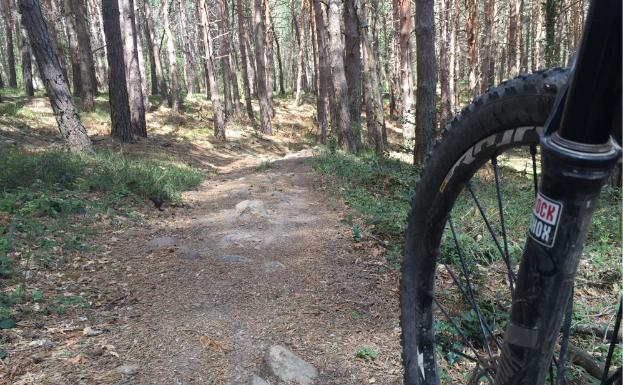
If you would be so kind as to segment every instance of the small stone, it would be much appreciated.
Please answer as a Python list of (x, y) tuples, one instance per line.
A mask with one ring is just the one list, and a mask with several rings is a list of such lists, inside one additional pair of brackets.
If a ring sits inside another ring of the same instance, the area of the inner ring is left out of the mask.
[(253, 375), (250, 379), (249, 383), (247, 384), (252, 385), (270, 385), (267, 381), (260, 377), (256, 375)]
[(184, 259), (191, 260), (195, 260), (200, 258), (201, 254), (187, 246), (181, 246), (180, 249)]
[(265, 358), (266, 365), (272, 375), (285, 382), (293, 382), (302, 385), (310, 385), (318, 375), (317, 369), (283, 346), (279, 345), (275, 345), (270, 347)]
[(92, 327), (88, 326), (83, 329), (83, 335), (89, 337), (97, 336), (103, 333), (103, 331), (101, 330), (93, 329)]
[(115, 371), (121, 374), (125, 375), (132, 376), (138, 373), (139, 369), (140, 369), (138, 365), (134, 364), (125, 364), (115, 368)]
[(263, 263), (262, 267), (263, 271), (267, 273), (271, 273), (285, 268), (285, 265), (277, 261), (271, 261)]
[(235, 207), (236, 211), (239, 216), (248, 215), (253, 215), (261, 217), (268, 217), (268, 213), (266, 208), (264, 202), (260, 200), (245, 200), (238, 203)]
[(51, 340), (47, 339), (44, 339), (40, 340), (35, 340), (30, 342), (28, 346), (35, 347), (42, 347), (45, 351), (50, 350), (54, 347), (54, 343)]
[(238, 255), (224, 255), (220, 256), (217, 256), (216, 259), (221, 262), (236, 263), (247, 263), (251, 261), (251, 259), (247, 257)]
[(175, 246), (177, 242), (175, 238), (169, 237), (159, 237), (151, 240), (147, 243), (148, 247), (152, 248), (165, 247)]

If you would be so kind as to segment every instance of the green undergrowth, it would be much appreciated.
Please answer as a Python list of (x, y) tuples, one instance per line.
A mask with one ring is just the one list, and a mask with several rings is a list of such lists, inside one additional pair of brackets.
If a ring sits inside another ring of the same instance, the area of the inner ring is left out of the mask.
[[(38, 271), (62, 268), (70, 253), (93, 248), (87, 242), (96, 224), (106, 221), (114, 227), (133, 219), (136, 206), (147, 202), (177, 204), (181, 201), (180, 192), (197, 187), (204, 178), (204, 172), (173, 160), (138, 159), (111, 152), (103, 152), (90, 156), (83, 156), (57, 151), (28, 152), (14, 150), (0, 152), (0, 329), (4, 320), (11, 320), (17, 316), (14, 309), (26, 296), (34, 297), (32, 290), (25, 290), (29, 279)], [(71, 304), (61, 303), (49, 303), (56, 313), (60, 313)]]
[(317, 154), (315, 161), (314, 168), (334, 183), (325, 183), (326, 187), (341, 195), (348, 205), (357, 211), (366, 222), (367, 230), (383, 237), (398, 241), (402, 238), (418, 172), (416, 168), (409, 164), (392, 158), (380, 159), (372, 151), (364, 150), (357, 155), (353, 155), (338, 151), (323, 150)]
[[(503, 236), (494, 168), (488, 163), (469, 182), (497, 240), (493, 238), (472, 196), (467, 189), (463, 189), (452, 208), (451, 217), (461, 251), (458, 251), (448, 224), (442, 237), (438, 261), (451, 269), (466, 288), (466, 280), (461, 272), (463, 259), (472, 285), (478, 294), (477, 300), (482, 316), (500, 337), (504, 333), (510, 300), (510, 294), (506, 282), (506, 269), (501, 250), (507, 247), (512, 265), (516, 270), (522, 256), (534, 200), (534, 178), (529, 153), (521, 148), (498, 156), (498, 172), (506, 237)], [(399, 264), (404, 232), (417, 178), (417, 170), (410, 164), (393, 159), (380, 160), (372, 152), (364, 151), (354, 156), (329, 148), (316, 153), (315, 170), (324, 175), (326, 189), (342, 197), (367, 226), (362, 232), (352, 214), (348, 214), (341, 222), (353, 228), (353, 238), (357, 243), (366, 233), (388, 242), (385, 260), (392, 266)], [(611, 327), (622, 290), (621, 279), (622, 248), (621, 189), (604, 186), (589, 231), (576, 281), (572, 330), (586, 330), (596, 325), (602, 328)], [(475, 313), (457, 289), (449, 275), (445, 273), (438, 276), (436, 291), (438, 300), (450, 310), (449, 319), (441, 317), (436, 321), (440, 353), (444, 358), (444, 369), (462, 365), (460, 354), (466, 347), (453, 325), (458, 325), (462, 334), (473, 340), (477, 348), (482, 348), (480, 325)], [(599, 361), (604, 359), (610, 342), (599, 338), (572, 333), (571, 341)], [(568, 375), (577, 379), (569, 383), (581, 383), (586, 377), (578, 367), (573, 367)], [(619, 346), (615, 351), (615, 358), (620, 360), (622, 354)], [(440, 271), (447, 271), (440, 265)]]

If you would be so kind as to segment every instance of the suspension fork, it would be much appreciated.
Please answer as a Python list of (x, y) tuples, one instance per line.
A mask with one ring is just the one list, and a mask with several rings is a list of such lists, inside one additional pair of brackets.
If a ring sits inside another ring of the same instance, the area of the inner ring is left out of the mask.
[(620, 147), (611, 139), (610, 132), (621, 86), (621, 0), (593, 0), (590, 6), (584, 33), (569, 85), (560, 95), (555, 111), (549, 118), (544, 135), (541, 139), (542, 176), (515, 289), (510, 318), (496, 376), (495, 385), (543, 385), (550, 367), (563, 316), (572, 293), (573, 283), (588, 230), (601, 188), (608, 178), (621, 153)]

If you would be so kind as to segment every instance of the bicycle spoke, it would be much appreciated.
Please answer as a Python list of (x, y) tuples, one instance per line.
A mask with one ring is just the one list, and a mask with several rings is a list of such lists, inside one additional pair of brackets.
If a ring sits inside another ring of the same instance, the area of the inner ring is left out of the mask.
[[(472, 303), (467, 293), (456, 276), (448, 266), (447, 264), (443, 266), (445, 266), (447, 271), (450, 275), (452, 279), (455, 284), (459, 289), (463, 295), (463, 296), (467, 298), (471, 305), (473, 307), (477, 306), (473, 303)], [(494, 334), (489, 327), (487, 323), (484, 323), (484, 325), (487, 330), (487, 331), (494, 341), (500, 350), (502, 349), (502, 343), (496, 338)]]
[(619, 302), (619, 307), (617, 312), (615, 324), (612, 336), (611, 342), (606, 360), (604, 367), (604, 373), (602, 377), (602, 384), (605, 384), (608, 379), (609, 371), (612, 358), (616, 344), (616, 340), (619, 332), (621, 322), (622, 314), (623, 298)]
[(530, 150), (532, 161), (533, 175), (534, 191), (535, 197), (538, 191), (538, 181), (536, 163), (536, 146), (531, 144), (530, 149)]
[(434, 304), (438, 307), (449, 323), (458, 333), (464, 342), (470, 349), (474, 354), (476, 362), (482, 362), (482, 359), (478, 353), (476, 349), (471, 342), (465, 335), (463, 332), (456, 324), (451, 318), (443, 306), (438, 302), (436, 298), (433, 298)]
[(497, 156), (491, 159), (493, 167), (496, 187), (496, 192), (499, 212), (500, 218), (500, 222), (503, 240), (504, 247), (505, 261), (507, 266), (508, 272), (509, 283), (511, 291), (511, 299), (514, 295), (514, 284), (513, 273), (512, 269), (510, 265), (510, 259), (508, 249), (508, 244), (505, 225), (503, 207), (499, 179)]
[(480, 309), (475, 299), (473, 294), (473, 290), (463, 255), (463, 253), (457, 238), (456, 234), (450, 215), (448, 217), (448, 221), (454, 242), (455, 243), (461, 264), (462, 271), (466, 281), (467, 287), (467, 291), (471, 299), (472, 307), (478, 317), (479, 323), (483, 338), (483, 345), (486, 349), (488, 355), (491, 359), (493, 357), (492, 353), (490, 349), (486, 333), (485, 332), (484, 322), (481, 314)]
[(560, 349), (559, 358), (557, 366), (556, 385), (563, 385), (564, 379), (564, 374), (566, 359), (567, 348), (568, 349), (571, 321), (573, 310), (573, 290), (572, 288), (564, 317), (563, 328), (563, 333), (562, 340), (560, 344)]
[[(476, 196), (471, 186), (471, 182), (467, 182), (467, 189), (472, 197), (479, 211), (492, 238), (506, 265), (508, 270), (513, 278), (513, 280), (516, 279), (515, 274), (510, 266), (510, 262), (507, 256), (504, 252), (494, 232), (488, 219), (480, 202)], [(510, 280), (509, 283), (512, 294), (512, 285)]]

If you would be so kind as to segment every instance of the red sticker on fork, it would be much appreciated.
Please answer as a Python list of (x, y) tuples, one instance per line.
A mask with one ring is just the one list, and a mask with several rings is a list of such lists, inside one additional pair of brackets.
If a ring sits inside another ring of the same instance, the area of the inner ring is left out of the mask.
[(546, 247), (553, 247), (557, 232), (559, 221), (563, 207), (562, 203), (548, 198), (539, 192), (537, 195), (535, 205), (533, 209), (533, 215), (529, 230), (530, 237), (538, 243)]

